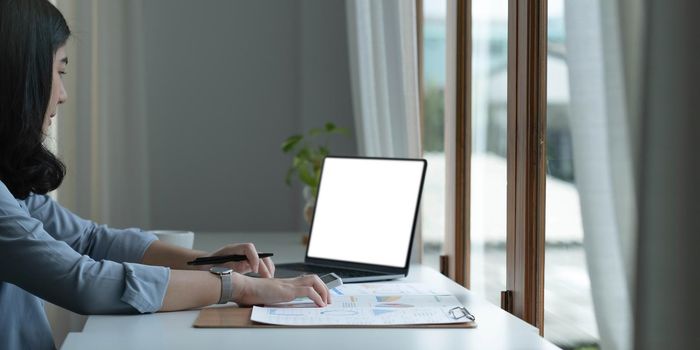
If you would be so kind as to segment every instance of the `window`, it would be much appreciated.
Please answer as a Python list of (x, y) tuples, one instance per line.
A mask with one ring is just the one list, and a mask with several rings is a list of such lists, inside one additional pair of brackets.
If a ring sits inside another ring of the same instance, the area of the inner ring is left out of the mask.
[[(540, 329), (541, 334), (564, 348), (597, 347), (599, 339), (595, 317), (625, 319), (625, 303), (617, 310), (594, 314), (590, 280), (596, 282), (595, 298), (610, 302), (600, 287), (602, 283), (623, 290), (625, 267), (617, 263), (614, 278), (608, 278), (607, 261), (587, 261), (585, 257), (608, 252), (628, 259), (626, 248), (615, 247), (617, 240), (608, 233), (625, 235), (628, 228), (625, 214), (632, 197), (618, 198), (632, 193), (630, 188), (611, 188), (620, 181), (630, 184), (625, 174), (614, 176), (629, 165), (630, 158), (618, 136), (624, 136), (624, 84), (617, 38), (608, 39), (603, 35), (619, 25), (619, 18), (604, 6), (594, 8), (584, 2), (556, 0), (446, 0), (446, 74), (441, 91), (447, 102), (439, 107), (445, 145), (440, 167), (447, 178), (444, 185), (446, 238), (441, 249), (448, 257), (449, 275), (457, 281)], [(584, 250), (584, 222), (589, 229)], [(569, 94), (571, 85), (580, 93)], [(425, 132), (436, 129), (426, 123)], [(426, 87), (426, 106), (430, 103)], [(610, 136), (615, 142), (605, 143)]]

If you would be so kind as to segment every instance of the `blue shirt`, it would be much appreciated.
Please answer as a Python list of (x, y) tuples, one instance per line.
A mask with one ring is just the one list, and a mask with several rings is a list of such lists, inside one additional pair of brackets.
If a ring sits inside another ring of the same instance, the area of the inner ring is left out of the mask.
[(157, 237), (137, 229), (116, 230), (78, 217), (45, 195), (31, 195), (25, 200), (16, 200), (6, 186), (0, 181), (0, 349), (55, 349), (50, 329), (43, 307), (42, 299), (81, 314), (110, 314), (150, 313), (161, 309), (170, 274), (169, 268), (138, 264), (147, 248)]

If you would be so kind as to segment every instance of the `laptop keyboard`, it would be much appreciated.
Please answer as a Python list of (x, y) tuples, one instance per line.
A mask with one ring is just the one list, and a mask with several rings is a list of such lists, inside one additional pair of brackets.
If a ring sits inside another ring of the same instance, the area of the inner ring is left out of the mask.
[(349, 269), (329, 267), (315, 265), (311, 265), (302, 263), (293, 263), (291, 264), (284, 264), (284, 269), (317, 274), (321, 275), (331, 273), (335, 273), (342, 278), (356, 277), (373, 276), (379, 275), (379, 273), (367, 271), (361, 271)]

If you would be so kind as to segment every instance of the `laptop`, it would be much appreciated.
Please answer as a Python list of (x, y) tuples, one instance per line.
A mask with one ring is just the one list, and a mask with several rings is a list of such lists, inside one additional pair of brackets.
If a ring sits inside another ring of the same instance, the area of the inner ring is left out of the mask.
[(337, 273), (345, 283), (386, 280), (404, 277), (408, 274), (411, 251), (427, 163), (424, 159), (412, 159), (328, 156), (323, 161), (316, 204), (310, 230), (309, 242), (304, 262), (276, 265), (275, 277), (291, 277), (303, 274), (318, 274)]

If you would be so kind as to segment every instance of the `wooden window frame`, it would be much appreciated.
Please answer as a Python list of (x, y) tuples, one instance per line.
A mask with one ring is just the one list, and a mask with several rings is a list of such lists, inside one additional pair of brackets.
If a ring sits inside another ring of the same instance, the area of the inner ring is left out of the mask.
[(508, 102), (507, 193), (507, 287), (503, 308), (538, 328), (543, 336), (544, 328), (544, 272), (546, 153), (546, 80), (547, 48), (547, 0), (509, 0), (508, 39)]
[(455, 160), (455, 212), (454, 255), (455, 259), (454, 280), (465, 287), (470, 289), (470, 277), (471, 261), (470, 256), (471, 246), (470, 223), (471, 173), (471, 101), (472, 60), (471, 37), (471, 0), (457, 0), (456, 7), (456, 75), (455, 138), (456, 145)]

